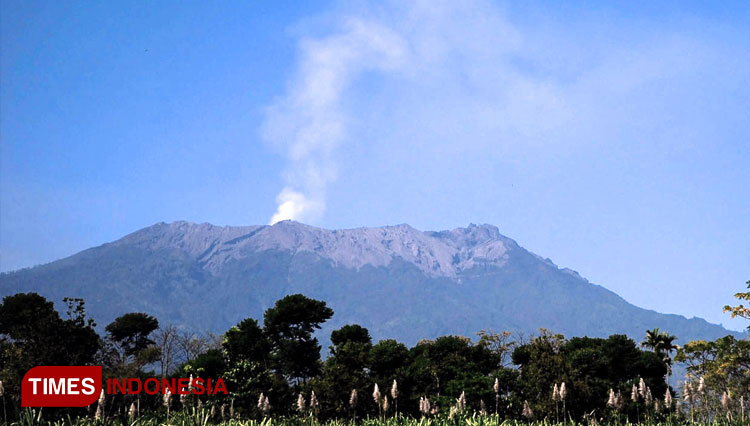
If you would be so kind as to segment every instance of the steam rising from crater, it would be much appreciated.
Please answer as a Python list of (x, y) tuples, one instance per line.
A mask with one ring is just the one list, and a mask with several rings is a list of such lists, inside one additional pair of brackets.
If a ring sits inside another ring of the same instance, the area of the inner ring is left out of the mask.
[(325, 210), (325, 199), (327, 186), (338, 177), (334, 153), (336, 147), (347, 139), (347, 122), (349, 118), (341, 103), (354, 79), (365, 71), (391, 71), (399, 69), (404, 53), (404, 42), (394, 31), (375, 22), (352, 18), (347, 20), (341, 32), (324, 38), (301, 40), (298, 68), (285, 94), (268, 109), (263, 131), (264, 137), (281, 148), (288, 160), (284, 176), (286, 185), (277, 197), (277, 209), (270, 220), (271, 224), (287, 219), (313, 221), (321, 217)]

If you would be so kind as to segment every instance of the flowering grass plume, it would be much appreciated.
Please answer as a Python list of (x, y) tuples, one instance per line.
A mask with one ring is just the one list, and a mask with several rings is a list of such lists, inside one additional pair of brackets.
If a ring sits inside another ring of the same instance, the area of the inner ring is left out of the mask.
[(559, 396), (561, 401), (564, 401), (566, 398), (567, 391), (566, 390), (566, 386), (565, 382), (562, 382), (559, 389)]
[(356, 389), (353, 389), (351, 392), (349, 402), (350, 407), (353, 409), (356, 407), (358, 395)]
[(309, 404), (311, 410), (315, 413), (317, 409), (319, 404), (316, 396), (314, 391), (311, 391), (310, 403)]
[(374, 386), (374, 388), (372, 396), (374, 400), (377, 405), (380, 405), (381, 394), (377, 382)]
[[(261, 393), (259, 397), (259, 398), (257, 406), (260, 411), (265, 415), (266, 414), (270, 411), (271, 407), (269, 400), (269, 398), (262, 393)], [(233, 416), (230, 412), (230, 417), (234, 417)], [(233, 399), (232, 401), (232, 407), (233, 405)]]
[(647, 387), (643, 378), (639, 378), (638, 390), (638, 394), (641, 398), (645, 400), (646, 399)]
[(527, 400), (524, 400), (522, 412), (522, 416), (527, 417), (525, 418), (529, 419), (533, 416), (533, 412), (530, 407)]
[(459, 412), (463, 412), (465, 410), (466, 404), (466, 400), (465, 393), (463, 390), (462, 392), (458, 399), (457, 400), (457, 408)]
[(166, 409), (167, 410), (167, 414), (169, 414), (171, 398), (172, 394), (168, 387), (164, 392), (163, 397), (163, 405)]
[(302, 393), (299, 393), (297, 401), (297, 410), (300, 414), (304, 414), (304, 413), (306, 409), (306, 402), (304, 397)]
[(428, 398), (426, 397), (420, 397), (419, 407), (420, 411), (423, 415), (429, 415), (431, 412), (431, 404)]
[(690, 381), (686, 381), (683, 387), (683, 400), (689, 404), (692, 405), (694, 400), (694, 391), (692, 385)]
[(95, 414), (95, 418), (96, 420), (100, 420), (103, 416), (104, 412), (105, 400), (105, 395), (104, 390), (103, 388), (98, 399), (97, 409)]
[(616, 397), (615, 393), (613, 389), (610, 389), (609, 391), (609, 395), (607, 403), (607, 406), (613, 408), (616, 406)]

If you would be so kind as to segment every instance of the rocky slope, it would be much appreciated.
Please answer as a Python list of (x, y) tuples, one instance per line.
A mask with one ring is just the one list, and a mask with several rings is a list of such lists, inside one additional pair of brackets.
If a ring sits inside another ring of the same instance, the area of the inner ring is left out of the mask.
[(184, 222), (156, 224), (109, 243), (49, 264), (0, 275), (0, 296), (34, 290), (59, 303), (64, 296), (85, 297), (90, 314), (102, 325), (124, 312), (141, 311), (156, 315), (162, 323), (173, 323), (193, 330), (222, 332), (245, 317), (262, 318), (262, 312), (284, 295), (297, 292), (327, 301), (336, 313), (320, 334), (324, 340), (330, 330), (353, 321), (369, 328), (375, 338), (395, 338), (411, 344), (420, 339), (451, 333), (472, 336), (481, 329), (508, 330), (530, 333), (541, 327), (569, 335), (603, 336), (622, 332), (640, 340), (647, 328), (659, 327), (679, 336), (681, 342), (695, 338), (711, 339), (728, 334), (727, 330), (700, 319), (663, 314), (635, 307), (607, 289), (590, 283), (573, 271), (559, 268), (551, 262), (529, 252), (488, 224), (438, 232), (422, 232), (407, 225), (339, 230), (327, 230), (287, 221), (270, 226), (225, 227)]

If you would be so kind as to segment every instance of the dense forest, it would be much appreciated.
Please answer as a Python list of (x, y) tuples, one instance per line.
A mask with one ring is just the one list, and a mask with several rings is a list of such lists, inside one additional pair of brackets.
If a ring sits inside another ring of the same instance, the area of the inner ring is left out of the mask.
[[(623, 335), (612, 335), (607, 338), (567, 337), (543, 329), (531, 336), (507, 332), (479, 331), (475, 337), (447, 336), (418, 342), (413, 348), (391, 339), (373, 342), (367, 329), (352, 323), (330, 333), (331, 345), (324, 360), (315, 331), (334, 314), (325, 302), (294, 293), (279, 300), (261, 318), (246, 318), (220, 336), (188, 333), (173, 325), (160, 325), (157, 319), (145, 313), (127, 313), (104, 327), (104, 335), (98, 334), (95, 321), (87, 316), (83, 299), (64, 298), (67, 309), (63, 316), (55, 310), (53, 302), (35, 293), (21, 293), (4, 298), (0, 307), (0, 393), (3, 403), (4, 422), (30, 415), (20, 409), (20, 382), (25, 372), (37, 365), (103, 365), (105, 377), (180, 377), (223, 378), (229, 395), (105, 395), (92, 407), (48, 409), (33, 415), (50, 419), (85, 417), (126, 422), (140, 416), (163, 416), (192, 410), (206, 413), (206, 421), (275, 418), (313, 418), (320, 421), (389, 418), (454, 418), (458, 416), (486, 416), (498, 419), (564, 421), (659, 421), (663, 420), (744, 421), (750, 396), (750, 341), (727, 336), (713, 341), (692, 341), (678, 348), (675, 337), (659, 329), (645, 330), (642, 343)], [(676, 362), (687, 368), (687, 379), (676, 383), (671, 373)], [(747, 308), (742, 305), (724, 308), (734, 315), (749, 317)], [(737, 297), (748, 300), (750, 293), (737, 293)]]

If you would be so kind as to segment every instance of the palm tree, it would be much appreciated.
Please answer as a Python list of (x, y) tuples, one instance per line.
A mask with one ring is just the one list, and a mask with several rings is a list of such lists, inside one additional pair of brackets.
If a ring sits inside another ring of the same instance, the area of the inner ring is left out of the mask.
[(672, 364), (671, 353), (680, 347), (673, 342), (678, 338), (675, 336), (659, 330), (657, 327), (652, 330), (647, 330), (645, 339), (641, 344), (642, 347), (650, 348), (664, 363), (667, 370), (667, 384), (669, 387), (669, 380), (672, 370)]
[(658, 328), (654, 328), (653, 330), (647, 330), (645, 341), (641, 342), (641, 346), (644, 347), (649, 348), (656, 352), (660, 342), (660, 332)]

